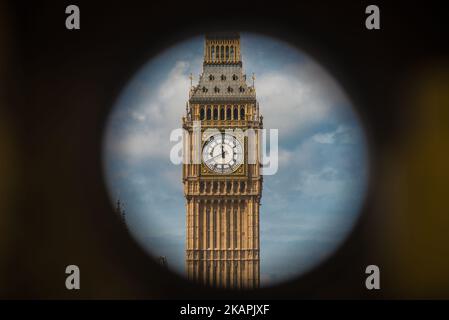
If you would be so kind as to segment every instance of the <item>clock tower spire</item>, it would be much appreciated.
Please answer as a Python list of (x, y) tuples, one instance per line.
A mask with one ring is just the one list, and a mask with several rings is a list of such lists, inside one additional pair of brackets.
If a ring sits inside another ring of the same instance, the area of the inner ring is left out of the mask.
[[(206, 35), (204, 45), (204, 56), (203, 69), (197, 85), (191, 88), (186, 115), (183, 119), (183, 127), (190, 133), (187, 137), (184, 146), (189, 158), (183, 166), (183, 181), (186, 200), (186, 271), (189, 279), (206, 285), (236, 289), (251, 289), (259, 287), (260, 259), (259, 220), (259, 210), (262, 191), (262, 177), (260, 173), (260, 158), (259, 129), (263, 128), (254, 86), (249, 86), (243, 73), (240, 42), (240, 35), (236, 33), (216, 33)], [(201, 139), (196, 139), (193, 133), (195, 120), (201, 122)], [(201, 154), (201, 161), (192, 161), (196, 150)], [(254, 142), (250, 142), (249, 128), (253, 133)]]

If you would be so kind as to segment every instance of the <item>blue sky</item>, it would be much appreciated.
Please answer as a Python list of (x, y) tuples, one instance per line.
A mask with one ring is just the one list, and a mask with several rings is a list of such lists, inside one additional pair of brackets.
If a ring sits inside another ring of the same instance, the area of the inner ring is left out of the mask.
[[(255, 34), (241, 34), (244, 71), (249, 75), (256, 73), (256, 89), (265, 128), (279, 129), (279, 169), (275, 175), (265, 176), (260, 218), (261, 254), (261, 285), (269, 285), (303, 274), (331, 255), (347, 236), (356, 220), (366, 191), (368, 174), (368, 159), (364, 132), (349, 100), (336, 82), (309, 56), (283, 42)], [(169, 266), (184, 275), (185, 211), (181, 177), (181, 166), (172, 164), (169, 158), (170, 149), (174, 144), (169, 141), (170, 131), (180, 127), (188, 96), (190, 72), (197, 82), (202, 67), (203, 37), (196, 37), (168, 49), (144, 65), (123, 91), (111, 112), (104, 140), (105, 178), (113, 201), (119, 198), (124, 203), (129, 229), (136, 239), (150, 254), (167, 256)]]

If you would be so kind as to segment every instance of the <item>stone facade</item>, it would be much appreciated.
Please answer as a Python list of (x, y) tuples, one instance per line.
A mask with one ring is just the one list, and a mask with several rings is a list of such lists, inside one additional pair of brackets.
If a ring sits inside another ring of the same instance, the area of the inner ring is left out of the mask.
[[(259, 210), (262, 191), (262, 177), (260, 173), (260, 158), (259, 131), (263, 125), (258, 106), (254, 84), (250, 87), (246, 81), (246, 76), (243, 72), (240, 49), (240, 38), (237, 33), (222, 34), (206, 35), (205, 41), (203, 71), (197, 85), (191, 87), (185, 115), (182, 119), (184, 128), (192, 133), (194, 121), (201, 121), (201, 143), (194, 139), (194, 135), (190, 134), (185, 141), (184, 148), (189, 151), (189, 157), (193, 157), (195, 148), (203, 149), (209, 138), (204, 131), (209, 128), (215, 128), (222, 132), (226, 129), (255, 129), (256, 144), (248, 144), (248, 138), (244, 135), (235, 134), (232, 138), (240, 142), (243, 147), (244, 160), (233, 172), (225, 174), (212, 170), (203, 163), (188, 163), (183, 165), (183, 179), (186, 202), (186, 268), (188, 279), (210, 286), (238, 289), (243, 288), (251, 289), (259, 287), (260, 260), (259, 225)], [(248, 163), (248, 147), (255, 148), (256, 159), (255, 163)]]

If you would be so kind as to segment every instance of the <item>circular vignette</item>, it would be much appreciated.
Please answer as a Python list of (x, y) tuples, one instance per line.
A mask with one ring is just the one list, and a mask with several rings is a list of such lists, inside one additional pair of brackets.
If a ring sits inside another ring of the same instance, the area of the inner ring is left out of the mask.
[[(334, 253), (350, 233), (360, 213), (367, 189), (369, 174), (369, 162), (367, 140), (362, 124), (350, 100), (339, 84), (310, 56), (282, 41), (254, 33), (241, 33), (243, 67), (247, 74), (256, 73), (255, 86), (265, 129), (279, 129), (279, 167), (276, 174), (264, 177), (260, 216), (260, 274), (261, 286), (269, 286), (298, 277), (316, 267)], [(104, 175), (111, 201), (121, 201), (121, 209), (126, 212), (126, 224), (130, 233), (152, 257), (164, 256), (171, 270), (184, 276), (185, 242), (185, 201), (181, 176), (181, 166), (172, 164), (169, 155), (173, 143), (169, 139), (171, 130), (181, 127), (181, 119), (184, 113), (190, 85), (189, 74), (197, 75), (202, 71), (203, 49), (203, 37), (193, 37), (163, 51), (144, 65), (126, 85), (112, 109), (107, 121), (103, 145)], [(194, 75), (194, 84), (199, 78)]]

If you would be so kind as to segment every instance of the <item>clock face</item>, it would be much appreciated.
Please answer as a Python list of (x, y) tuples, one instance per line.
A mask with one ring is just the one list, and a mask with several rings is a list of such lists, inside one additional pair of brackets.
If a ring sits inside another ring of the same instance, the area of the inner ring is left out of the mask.
[(211, 136), (204, 145), (202, 154), (202, 158), (205, 165), (215, 173), (224, 174), (228, 174), (233, 172), (243, 163), (243, 149), (240, 141), (233, 136), (228, 134), (221, 133)]

